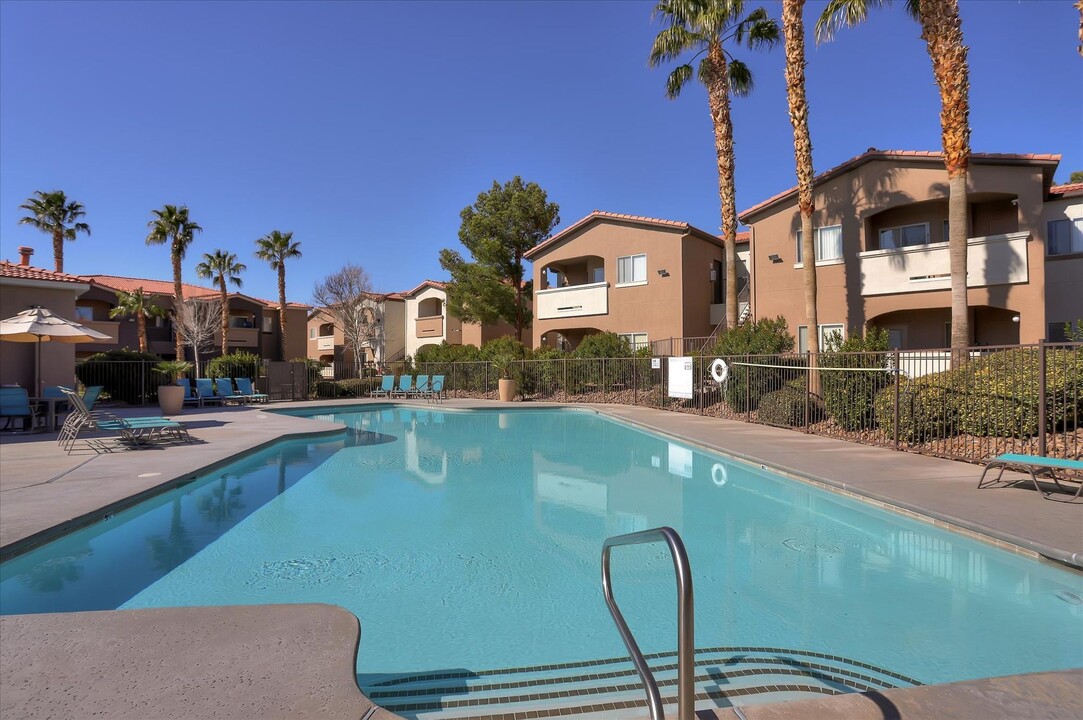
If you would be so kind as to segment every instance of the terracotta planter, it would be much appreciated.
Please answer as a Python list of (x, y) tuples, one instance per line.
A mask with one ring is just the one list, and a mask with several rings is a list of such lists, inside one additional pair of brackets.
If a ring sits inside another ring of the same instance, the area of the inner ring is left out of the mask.
[(180, 414), (183, 408), (185, 388), (178, 385), (167, 385), (158, 387), (158, 399), (162, 415), (167, 417)]
[(509, 402), (515, 399), (516, 391), (516, 381), (513, 379), (499, 379), (498, 388), (499, 400), (503, 402)]

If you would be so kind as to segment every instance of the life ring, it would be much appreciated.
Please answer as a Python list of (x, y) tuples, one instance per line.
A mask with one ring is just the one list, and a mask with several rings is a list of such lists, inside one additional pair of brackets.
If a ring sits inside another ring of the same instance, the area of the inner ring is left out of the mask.
[(725, 383), (728, 377), (728, 373), (729, 369), (727, 364), (721, 359), (715, 359), (710, 366), (710, 373), (712, 377), (717, 383), (721, 384)]
[(721, 487), (727, 484), (728, 478), (728, 469), (723, 463), (715, 463), (711, 469), (712, 480), (716, 486)]

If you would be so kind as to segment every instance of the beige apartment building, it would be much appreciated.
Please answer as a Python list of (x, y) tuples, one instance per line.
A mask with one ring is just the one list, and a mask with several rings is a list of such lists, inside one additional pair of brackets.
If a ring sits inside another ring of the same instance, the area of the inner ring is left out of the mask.
[[(836, 329), (844, 334), (869, 324), (887, 329), (893, 346), (902, 349), (944, 348), (950, 344), (950, 284), (947, 234), (948, 198), (947, 177), (940, 152), (870, 150), (816, 177), (814, 189), (818, 307), (821, 337)], [(1061, 338), (1063, 323), (1083, 316), (1083, 301), (1077, 287), (1083, 272), (1083, 186), (1052, 186), (1060, 155), (974, 153), (970, 163), (968, 185), (968, 297), (972, 345), (996, 345)], [(795, 187), (741, 212), (740, 220), (750, 228), (751, 307), (755, 318), (785, 317), (802, 350), (807, 348), (800, 231)]]
[[(725, 319), (725, 254), (721, 238), (683, 222), (595, 211), (525, 253), (534, 266), (534, 311), (533, 344), (573, 349), (585, 336), (600, 332), (613, 332), (626, 337), (635, 349), (655, 341), (672, 338), (709, 336)], [(748, 315), (748, 234), (738, 235), (739, 315)]]
[[(427, 345), (439, 345), (444, 342), (453, 345), (472, 345), (478, 347), (491, 340), (501, 337), (516, 335), (514, 326), (503, 321), (482, 324), (465, 322), (447, 311), (447, 299), (446, 284), (437, 281), (425, 280), (413, 289), (403, 294), (405, 298), (406, 342), (406, 354), (414, 358), (419, 349)], [(530, 327), (524, 329), (522, 341), (530, 344)]]
[[(363, 301), (365, 312), (369, 314), (370, 337), (363, 346), (364, 352), (363, 363), (378, 363), (403, 359), (405, 353), (405, 299), (401, 293), (375, 294)], [(346, 347), (344, 335), (341, 328), (336, 326), (333, 317), (324, 308), (316, 308), (309, 313), (308, 322), (307, 357), (321, 361), (327, 365), (326, 375), (333, 378), (335, 365), (345, 363), (347, 367), (352, 367), (354, 362), (352, 351)]]

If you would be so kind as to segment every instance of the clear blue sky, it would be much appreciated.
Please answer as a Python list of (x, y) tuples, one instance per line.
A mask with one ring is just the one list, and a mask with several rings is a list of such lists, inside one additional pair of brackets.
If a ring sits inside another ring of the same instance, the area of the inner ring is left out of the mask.
[[(520, 175), (541, 185), (560, 206), (563, 227), (596, 208), (686, 221), (713, 232), (720, 224), (711, 128), (702, 87), (692, 86), (674, 103), (663, 97), (665, 74), (645, 64), (652, 37), (651, 3), (627, 2), (272, 2), (4, 2), (0, 11), (0, 257), (15, 259), (18, 244), (34, 245), (38, 265), (51, 267), (50, 240), (18, 222), (20, 205), (35, 190), (61, 189), (86, 205), (93, 236), (66, 245), (67, 271), (169, 278), (168, 250), (143, 244), (150, 211), (165, 203), (186, 204), (203, 228), (184, 265), (189, 282), (202, 253), (223, 247), (249, 263), (245, 291), (274, 298), (275, 275), (252, 256), (253, 240), (273, 229), (293, 230), (305, 256), (287, 267), (290, 299), (309, 301), (313, 283), (348, 260), (368, 268), (380, 290), (407, 290), (426, 277), (441, 278), (437, 250), (458, 245), (459, 212), (492, 183)], [(1069, 1), (963, 0), (962, 11), (971, 67), (974, 151), (1062, 153), (1059, 182), (1083, 165), (1083, 60), (1076, 54), (1078, 15)], [(808, 76), (815, 165), (823, 170), (870, 148), (939, 150), (939, 102), (919, 28), (896, 2), (858, 29), (842, 31), (834, 42), (810, 49)], [(757, 79), (754, 95), (734, 102), (738, 208), (746, 208), (795, 182), (780, 50), (744, 54)], [(808, 3), (808, 25), (824, 3)]]

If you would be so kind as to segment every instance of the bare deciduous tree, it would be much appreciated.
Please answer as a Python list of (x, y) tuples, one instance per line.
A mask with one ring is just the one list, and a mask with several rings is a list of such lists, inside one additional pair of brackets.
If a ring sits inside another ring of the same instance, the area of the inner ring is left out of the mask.
[(208, 351), (214, 347), (214, 337), (222, 322), (222, 305), (218, 302), (194, 299), (188, 299), (173, 310), (173, 321), (176, 331), (183, 336), (185, 343), (193, 349), (196, 377), (201, 376), (200, 350)]
[(344, 345), (353, 355), (355, 368), (359, 373), (365, 347), (372, 347), (377, 363), (381, 361), (382, 350), (381, 334), (382, 330), (380, 304), (373, 290), (370, 276), (364, 268), (348, 263), (339, 271), (328, 276), (316, 285), (313, 292), (314, 302), (330, 315), (334, 324), (343, 334)]

